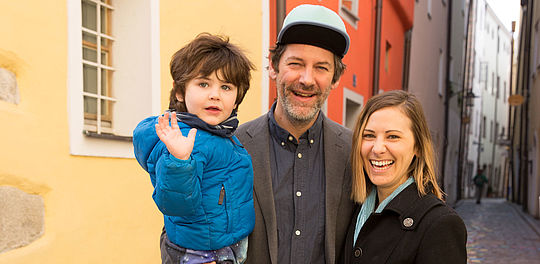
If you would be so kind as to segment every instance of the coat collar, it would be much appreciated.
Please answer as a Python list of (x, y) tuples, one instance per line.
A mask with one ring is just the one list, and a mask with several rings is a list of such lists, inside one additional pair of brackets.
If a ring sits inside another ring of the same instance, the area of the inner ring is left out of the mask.
[(416, 184), (412, 184), (406, 188), (387, 205), (383, 212), (388, 211), (392, 211), (398, 214), (402, 229), (407, 230), (414, 230), (418, 225), (429, 210), (436, 206), (445, 204), (442, 201), (435, 197), (435, 195), (430, 192), (423, 197), (419, 194)]

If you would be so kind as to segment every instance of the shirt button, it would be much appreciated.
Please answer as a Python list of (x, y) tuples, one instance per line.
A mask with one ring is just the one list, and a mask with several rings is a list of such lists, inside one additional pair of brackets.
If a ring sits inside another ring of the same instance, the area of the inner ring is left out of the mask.
[(296, 230), (295, 233), (296, 236), (300, 236), (301, 233), (300, 230)]
[(297, 157), (301, 159), (302, 158), (302, 154), (300, 153), (299, 152), (297, 156), (299, 156)]
[(354, 256), (357, 258), (361, 256), (362, 254), (362, 249), (360, 248), (356, 248), (354, 251)]
[(314, 140), (312, 139), (310, 139), (310, 143), (313, 144), (314, 142)]
[(299, 191), (297, 191), (296, 194), (297, 197), (299, 197), (303, 194)]
[(289, 136), (288, 139), (289, 141), (293, 141), (293, 137), (291, 136)]
[(285, 142), (281, 142), (281, 145), (284, 146), (285, 144)]

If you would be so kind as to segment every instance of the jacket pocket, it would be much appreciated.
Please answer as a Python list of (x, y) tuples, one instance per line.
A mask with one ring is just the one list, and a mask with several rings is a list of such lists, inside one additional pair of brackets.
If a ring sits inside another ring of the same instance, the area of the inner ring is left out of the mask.
[(225, 217), (226, 221), (226, 233), (231, 233), (232, 231), (233, 221), (232, 219), (233, 217), (231, 205), (230, 193), (227, 192), (230, 191), (230, 190), (225, 183), (223, 184), (222, 184), (220, 192), (218, 201), (218, 205), (223, 206), (224, 206)]

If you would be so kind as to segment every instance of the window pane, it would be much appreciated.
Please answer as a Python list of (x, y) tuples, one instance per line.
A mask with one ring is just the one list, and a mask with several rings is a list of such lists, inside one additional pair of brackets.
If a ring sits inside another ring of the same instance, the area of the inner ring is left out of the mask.
[(83, 59), (86, 60), (94, 62), (98, 63), (97, 62), (97, 53), (95, 49), (87, 48), (88, 47), (83, 47)]
[(97, 46), (97, 37), (96, 35), (84, 32), (83, 33), (83, 42), (86, 42), (85, 45), (90, 46)]
[(353, 1), (351, 0), (343, 0), (342, 2), (342, 6), (346, 8), (347, 10), (351, 11), (353, 10), (352, 6), (353, 8)]
[(101, 12), (100, 16), (101, 20), (101, 29), (100, 29), (102, 33), (109, 34), (108, 29), (108, 15), (110, 11), (108, 8), (102, 6), (101, 8)]
[(102, 65), (106, 65), (108, 66), (110, 65), (109, 62), (108, 52), (102, 52), (101, 55), (101, 63)]
[(102, 117), (104, 116), (108, 116), (109, 114), (110, 107), (112, 102), (105, 100), (101, 100), (101, 113)]
[(93, 30), (97, 30), (97, 21), (96, 4), (86, 1), (82, 0), (82, 26), (89, 29)]
[(97, 94), (97, 68), (94, 67), (89, 65), (83, 65), (83, 90), (90, 93)]
[(88, 114), (97, 114), (97, 99), (95, 98), (84, 96), (84, 112)]
[(101, 95), (108, 96), (110, 96), (107, 91), (108, 91), (107, 86), (108, 88), (108, 84), (107, 80), (109, 79), (108, 76), (108, 71), (104, 69), (101, 69)]
[(109, 48), (110, 40), (102, 37), (101, 40), (102, 49), (107, 49)]

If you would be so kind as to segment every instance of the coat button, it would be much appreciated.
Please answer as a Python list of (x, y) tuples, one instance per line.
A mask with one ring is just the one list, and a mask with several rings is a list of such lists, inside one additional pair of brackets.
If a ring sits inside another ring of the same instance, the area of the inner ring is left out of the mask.
[(412, 226), (414, 223), (413, 219), (409, 217), (405, 218), (403, 221), (403, 225), (408, 228)]
[(354, 256), (357, 258), (361, 256), (362, 254), (362, 249), (360, 248), (356, 248), (354, 251)]

